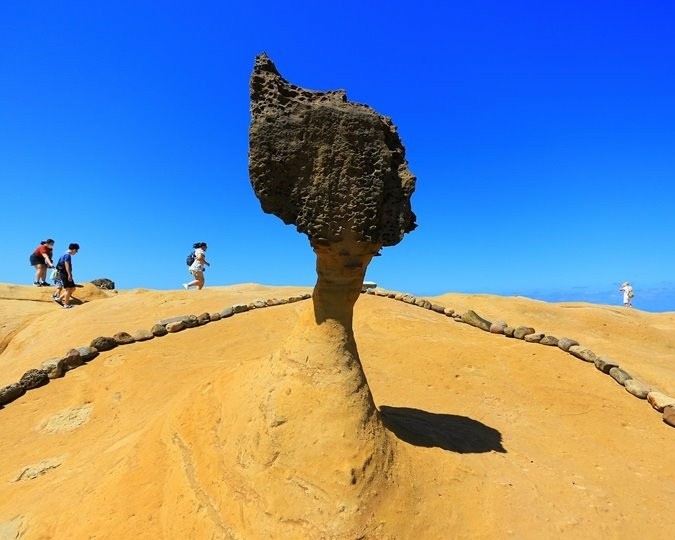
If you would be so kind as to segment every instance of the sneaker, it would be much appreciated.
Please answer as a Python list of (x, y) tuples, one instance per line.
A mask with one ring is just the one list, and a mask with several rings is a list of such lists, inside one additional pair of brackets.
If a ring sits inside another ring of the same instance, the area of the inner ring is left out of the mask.
[(52, 293), (52, 298), (55, 300), (59, 299), (59, 297), (58, 293), (54, 293), (53, 295)]
[(67, 305), (63, 305), (63, 309), (71, 309), (73, 306), (69, 304)]
[(47, 287), (52, 286), (48, 283), (46, 282), (42, 282), (41, 281), (40, 286), (45, 287)]
[(183, 283), (182, 286), (186, 291), (187, 289), (188, 291), (189, 287), (187, 283)]
[(41, 283), (37, 281), (32, 284), (35, 286), (40, 287), (41, 285)]

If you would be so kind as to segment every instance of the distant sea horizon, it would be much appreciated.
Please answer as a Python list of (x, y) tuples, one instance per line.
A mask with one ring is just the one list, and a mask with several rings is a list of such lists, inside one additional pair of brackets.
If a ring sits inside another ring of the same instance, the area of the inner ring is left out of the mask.
[[(594, 304), (616, 306), (623, 306), (623, 294), (616, 289), (595, 289), (588, 287), (575, 287), (568, 289), (534, 289), (502, 294), (522, 296), (553, 303), (566, 302), (583, 302)], [(675, 284), (667, 284), (642, 288), (634, 284), (635, 294), (632, 303), (633, 308), (655, 313), (668, 312), (675, 312)]]
[[(610, 288), (575, 287), (555, 289), (540, 288), (515, 290), (511, 289), (499, 290), (468, 290), (464, 289), (437, 291), (430, 292), (426, 291), (416, 291), (417, 295), (436, 296), (455, 292), (465, 294), (492, 294), (500, 296), (520, 296), (552, 303), (569, 302), (583, 302), (593, 304), (615, 306), (623, 306), (623, 294), (619, 292), (618, 285), (616, 289)], [(656, 285), (644, 287), (634, 284), (635, 296), (632, 303), (633, 308), (654, 313), (675, 312), (675, 283), (664, 283)]]

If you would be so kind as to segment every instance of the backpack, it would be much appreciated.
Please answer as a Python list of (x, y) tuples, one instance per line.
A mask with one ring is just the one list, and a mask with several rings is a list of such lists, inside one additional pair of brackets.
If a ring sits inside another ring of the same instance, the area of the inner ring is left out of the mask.
[(633, 298), (634, 296), (634, 292), (631, 288), (628, 292), (628, 298)]
[(194, 262), (196, 258), (195, 253), (193, 250), (186, 258), (186, 262), (187, 266), (191, 266)]

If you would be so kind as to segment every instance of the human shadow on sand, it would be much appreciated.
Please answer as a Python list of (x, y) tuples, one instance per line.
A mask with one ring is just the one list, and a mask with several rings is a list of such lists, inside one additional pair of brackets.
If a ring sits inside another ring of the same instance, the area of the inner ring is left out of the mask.
[(400, 439), (415, 446), (436, 447), (449, 451), (460, 453), (481, 453), (493, 451), (503, 453), (507, 452), (502, 445), (502, 437), (499, 431), (480, 422), (467, 417), (449, 414), (438, 414), (412, 408), (383, 406), (379, 410), (386, 427)]

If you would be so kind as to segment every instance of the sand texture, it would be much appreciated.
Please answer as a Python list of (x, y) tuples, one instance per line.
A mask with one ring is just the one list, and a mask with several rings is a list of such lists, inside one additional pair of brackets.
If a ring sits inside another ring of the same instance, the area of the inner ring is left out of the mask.
[[(675, 431), (645, 399), (638, 399), (608, 375), (558, 348), (492, 334), (438, 313), (386, 297), (363, 294), (355, 302), (353, 328), (359, 357), (385, 432), (358, 424), (358, 415), (345, 414), (328, 379), (285, 379), (289, 363), (278, 363), (279, 354), (296, 361), (307, 337), (296, 331), (312, 302), (304, 301), (252, 310), (155, 339), (118, 346), (0, 409), (0, 540), (159, 539), (486, 539), (669, 539), (673, 537), (675, 488)], [(218, 312), (229, 306), (311, 292), (311, 288), (246, 284), (193, 291), (101, 291), (88, 284), (74, 294), (81, 304), (64, 311), (51, 301), (49, 290), (0, 283), (0, 388), (18, 381), (24, 372), (99, 337), (151, 328), (157, 321), (174, 316)], [(654, 314), (619, 307), (574, 303), (552, 304), (519, 297), (447, 294), (429, 300), (463, 313), (471, 309), (489, 321), (530, 326), (547, 335), (573, 338), (667, 396), (675, 396), (675, 313)], [(271, 419), (264, 396), (278, 404)], [(275, 454), (277, 443), (298, 452)], [(305, 421), (300, 431), (289, 427), (301, 416)]]

